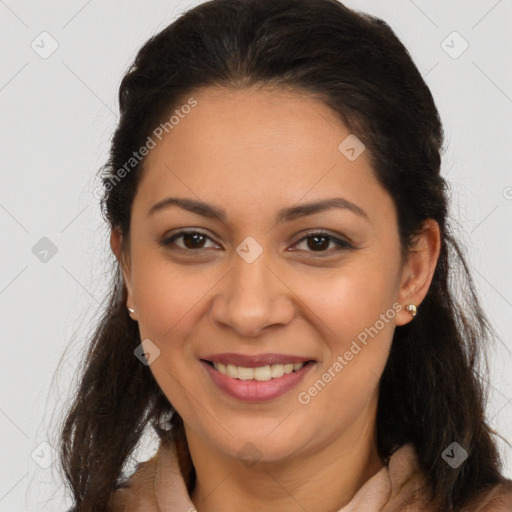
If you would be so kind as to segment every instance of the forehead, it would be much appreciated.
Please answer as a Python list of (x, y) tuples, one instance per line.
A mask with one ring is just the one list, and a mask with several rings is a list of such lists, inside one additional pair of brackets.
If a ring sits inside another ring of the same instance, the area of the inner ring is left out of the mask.
[(340, 147), (341, 143), (353, 136), (336, 113), (320, 100), (306, 93), (285, 90), (245, 89), (231, 90), (213, 87), (200, 90), (190, 95), (198, 102), (194, 108), (180, 111), (180, 106), (175, 107), (181, 114), (175, 123), (150, 152), (146, 158), (142, 177), (136, 199), (149, 207), (168, 195), (197, 198), (220, 205), (241, 204), (251, 205), (257, 203), (273, 210), (299, 202), (341, 195), (367, 209), (385, 209), (391, 206), (390, 199), (375, 178), (366, 150), (354, 160), (349, 160)]
[[(256, 157), (261, 172), (270, 167), (286, 167), (285, 163), (296, 164), (302, 162), (308, 164), (329, 160), (335, 163), (341, 156), (338, 149), (340, 137), (345, 138), (350, 133), (332, 110), (319, 100), (304, 93), (275, 89), (229, 89), (213, 87), (200, 90), (194, 96), (198, 104), (179, 120), (148, 157), (149, 164), (160, 157), (172, 157), (176, 163), (193, 158), (195, 163), (221, 163), (225, 166), (235, 163), (238, 168), (251, 167), (252, 157)], [(201, 149), (192, 155), (191, 149)], [(265, 169), (261, 168), (262, 161), (266, 163)]]

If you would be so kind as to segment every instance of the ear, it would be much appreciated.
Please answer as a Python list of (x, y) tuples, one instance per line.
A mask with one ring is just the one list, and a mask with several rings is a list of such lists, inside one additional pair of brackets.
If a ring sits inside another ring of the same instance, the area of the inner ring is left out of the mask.
[(413, 320), (413, 316), (404, 307), (409, 304), (415, 304), (418, 310), (417, 314), (421, 314), (421, 304), (429, 289), (433, 277), (440, 252), (441, 245), (440, 230), (438, 223), (432, 219), (428, 219), (424, 222), (420, 231), (414, 238), (414, 245), (409, 252), (408, 256), (403, 268), (398, 298), (398, 302), (402, 305), (403, 309), (398, 312), (396, 316), (396, 326), (403, 325)]
[[(118, 229), (115, 228), (111, 230), (110, 243), (111, 248), (118, 261), (122, 271), (124, 283), (127, 289), (127, 302), (126, 306), (136, 310), (133, 295), (131, 283), (131, 269), (129, 259), (126, 258), (122, 250), (122, 236)], [(136, 312), (134, 313), (129, 313), (132, 318), (136, 320)]]

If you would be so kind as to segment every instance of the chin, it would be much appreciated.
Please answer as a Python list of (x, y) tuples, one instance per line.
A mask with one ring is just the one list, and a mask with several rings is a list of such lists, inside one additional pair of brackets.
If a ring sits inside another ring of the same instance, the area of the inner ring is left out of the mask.
[(253, 465), (257, 462), (266, 462), (270, 463), (284, 461), (288, 458), (296, 454), (307, 442), (292, 435), (287, 435), (284, 431), (278, 436), (276, 432), (269, 434), (266, 432), (272, 432), (272, 429), (265, 429), (264, 433), (261, 430), (256, 432), (244, 431), (243, 435), (234, 436), (233, 438), (225, 439), (221, 441), (213, 439), (211, 441), (218, 449), (226, 455), (240, 460), (249, 466)]

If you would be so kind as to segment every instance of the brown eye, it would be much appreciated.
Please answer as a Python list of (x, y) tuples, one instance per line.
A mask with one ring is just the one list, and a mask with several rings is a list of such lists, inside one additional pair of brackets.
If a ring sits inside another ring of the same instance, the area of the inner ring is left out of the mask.
[[(353, 249), (353, 245), (346, 241), (338, 238), (326, 232), (314, 232), (307, 235), (297, 242), (295, 246), (305, 242), (307, 247), (301, 250), (312, 253), (317, 253), (322, 256), (324, 252), (328, 255), (344, 250)], [(205, 234), (197, 231), (182, 231), (161, 241), (159, 245), (172, 249), (177, 249), (187, 251), (196, 251), (200, 249), (207, 249), (204, 244), (211, 238)], [(181, 245), (175, 242), (182, 238)], [(331, 244), (335, 246), (330, 248)]]
[[(301, 239), (295, 246), (306, 241), (307, 252), (326, 253), (324, 252), (330, 253), (353, 248), (353, 246), (348, 242), (340, 239), (324, 232), (318, 232), (314, 233), (311, 233)], [(332, 250), (328, 250), (331, 243), (335, 244)]]
[[(209, 237), (201, 232), (193, 231), (183, 231), (163, 240), (160, 245), (168, 247), (168, 246), (175, 245), (180, 249), (188, 250), (192, 250), (203, 249), (205, 242)], [(182, 245), (176, 244), (175, 241), (182, 238)]]

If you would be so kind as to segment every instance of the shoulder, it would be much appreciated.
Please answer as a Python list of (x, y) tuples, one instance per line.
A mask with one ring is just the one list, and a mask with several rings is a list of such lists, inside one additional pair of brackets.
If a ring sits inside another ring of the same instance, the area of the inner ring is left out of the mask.
[(109, 503), (109, 507), (110, 512), (123, 512), (143, 510), (157, 510), (156, 505), (155, 497), (152, 491), (155, 477), (157, 456), (156, 455), (150, 459), (137, 465), (134, 473), (117, 490), (112, 493)]
[(480, 495), (470, 510), (470, 512), (512, 512), (512, 480), (504, 480), (489, 489), (488, 489)]
[[(404, 512), (408, 510), (415, 511), (437, 510), (438, 505), (426, 478), (419, 465), (414, 447), (410, 442), (399, 448), (391, 457), (388, 468), (391, 482), (391, 499), (388, 505), (392, 505), (389, 510)], [(500, 482), (483, 490), (462, 507), (461, 512), (512, 512), (512, 480), (503, 478)]]

